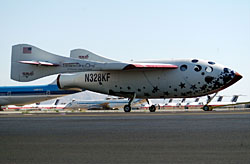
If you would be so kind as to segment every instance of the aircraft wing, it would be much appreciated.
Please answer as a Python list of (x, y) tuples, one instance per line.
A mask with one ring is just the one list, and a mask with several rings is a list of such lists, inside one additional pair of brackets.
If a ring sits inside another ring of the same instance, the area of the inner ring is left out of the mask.
[[(150, 63), (141, 63), (137, 64), (129, 64), (124, 67), (123, 70), (127, 70), (140, 69), (177, 69), (178, 67), (178, 66), (171, 64), (166, 64)], [(33, 65), (50, 66), (60, 66), (60, 64), (50, 62), (46, 61), (19, 61), (19, 63)], [(70, 64), (79, 64), (77, 63), (67, 63)]]
[(214, 109), (215, 108), (225, 107), (229, 106), (227, 107), (232, 106), (233, 106), (245, 104), (250, 104), (250, 100), (249, 102), (242, 102), (230, 104), (216, 105), (207, 105), (210, 106)]
[(150, 63), (132, 63), (134, 64), (129, 64), (122, 69), (125, 70), (130, 70), (145, 69), (176, 69), (179, 67), (176, 65), (170, 64), (166, 64)]
[(90, 109), (109, 109), (110, 108), (108, 104), (110, 103), (99, 103), (101, 104), (96, 103), (98, 104), (93, 104), (85, 108)]

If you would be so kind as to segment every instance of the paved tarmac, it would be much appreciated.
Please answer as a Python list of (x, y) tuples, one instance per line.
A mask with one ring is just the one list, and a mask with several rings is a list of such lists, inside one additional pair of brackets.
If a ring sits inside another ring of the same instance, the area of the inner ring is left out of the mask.
[(55, 164), (94, 163), (106, 163), (110, 164), (125, 163), (207, 163), (243, 163), (250, 164), (250, 111), (228, 112), (191, 112), (169, 113), (164, 112), (148, 113), (101, 113), (63, 114), (17, 115), (0, 115), (0, 164), (36, 164), (51, 163)]

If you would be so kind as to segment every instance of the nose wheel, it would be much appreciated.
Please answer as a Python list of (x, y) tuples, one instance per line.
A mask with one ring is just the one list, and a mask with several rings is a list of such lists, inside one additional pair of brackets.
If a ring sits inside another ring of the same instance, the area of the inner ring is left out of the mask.
[(207, 99), (208, 97), (207, 102), (202, 108), (204, 111), (212, 111), (213, 109), (213, 107), (209, 105), (208, 104), (214, 99), (218, 92), (216, 92), (211, 98), (208, 94)]

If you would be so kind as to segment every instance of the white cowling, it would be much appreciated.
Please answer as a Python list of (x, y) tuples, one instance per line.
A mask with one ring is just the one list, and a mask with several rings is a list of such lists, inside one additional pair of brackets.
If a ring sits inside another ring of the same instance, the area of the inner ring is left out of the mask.
[(78, 73), (74, 74), (62, 74), (58, 75), (57, 80), (57, 84), (58, 88), (63, 89), (76, 88), (80, 88), (80, 89), (84, 88), (82, 86), (82, 75)]

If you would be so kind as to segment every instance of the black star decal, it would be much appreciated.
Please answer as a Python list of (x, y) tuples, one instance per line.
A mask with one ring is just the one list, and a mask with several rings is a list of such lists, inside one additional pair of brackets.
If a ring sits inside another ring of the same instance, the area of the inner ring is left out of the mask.
[(183, 83), (181, 82), (179, 86), (181, 87), (181, 89), (185, 88), (185, 83)]
[(218, 88), (222, 85), (219, 81), (216, 81), (215, 83), (215, 87)]
[(194, 89), (193, 90), (197, 89), (196, 85), (191, 85), (190, 89)]
[(164, 92), (164, 95), (168, 96), (169, 94), (169, 92)]
[(154, 86), (152, 92), (154, 93), (160, 90), (159, 89), (157, 86), (155, 88)]
[(186, 96), (186, 93), (181, 93), (181, 96)]
[(207, 87), (207, 85), (205, 84), (201, 87), (200, 88), (201, 90), (205, 90)]
[(176, 87), (174, 90), (176, 93), (178, 91)]

